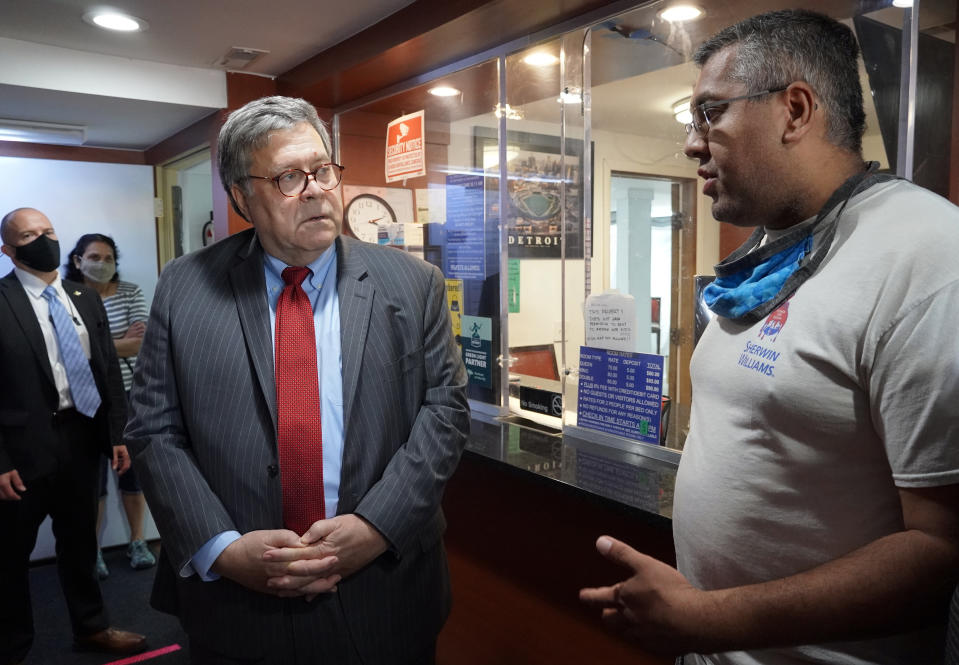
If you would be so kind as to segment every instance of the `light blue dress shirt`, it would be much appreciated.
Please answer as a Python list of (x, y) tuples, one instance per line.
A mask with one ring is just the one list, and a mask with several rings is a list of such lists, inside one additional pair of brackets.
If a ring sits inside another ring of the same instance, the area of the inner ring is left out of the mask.
[[(336, 249), (334, 244), (306, 268), (311, 269), (311, 275), (301, 284), (313, 307), (320, 395), (323, 459), (323, 477), (326, 518), (336, 516), (343, 454), (343, 408), (339, 305), (336, 287), (337, 263)], [(217, 535), (200, 548), (180, 574), (185, 577), (195, 572), (206, 582), (218, 579), (218, 575), (210, 572), (211, 566), (226, 547), (241, 536), (237, 531), (228, 531)], [(278, 300), (285, 285), (281, 275), (286, 263), (264, 253), (264, 270), (271, 325), (271, 335), (275, 346), (275, 319)]]

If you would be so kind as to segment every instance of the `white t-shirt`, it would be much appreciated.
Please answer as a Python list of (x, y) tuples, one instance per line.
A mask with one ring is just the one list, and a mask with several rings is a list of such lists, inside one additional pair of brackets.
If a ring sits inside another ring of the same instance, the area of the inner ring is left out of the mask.
[[(725, 588), (786, 577), (832, 560), (903, 527), (897, 488), (959, 484), (959, 209), (940, 197), (902, 180), (876, 185), (848, 201), (829, 253), (815, 274), (765, 320), (751, 325), (715, 318), (697, 345), (691, 364), (693, 398), (690, 429), (676, 481), (673, 521), (678, 568), (699, 589)], [(787, 665), (794, 663), (934, 663), (942, 660), (943, 637), (937, 630), (876, 640), (687, 658), (687, 663)]]

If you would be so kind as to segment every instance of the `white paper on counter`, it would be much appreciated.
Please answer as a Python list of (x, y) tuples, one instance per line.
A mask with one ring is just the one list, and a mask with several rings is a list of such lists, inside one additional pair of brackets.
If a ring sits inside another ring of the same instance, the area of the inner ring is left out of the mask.
[(638, 351), (636, 332), (636, 306), (635, 299), (632, 295), (620, 293), (616, 290), (610, 290), (600, 294), (593, 294), (587, 297), (585, 307), (586, 337), (586, 346), (601, 349), (632, 352)]

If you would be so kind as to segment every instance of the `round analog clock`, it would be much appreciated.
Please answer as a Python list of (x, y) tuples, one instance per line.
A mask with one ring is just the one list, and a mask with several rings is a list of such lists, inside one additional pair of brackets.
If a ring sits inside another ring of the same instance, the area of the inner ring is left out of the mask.
[(390, 225), (396, 224), (396, 216), (392, 208), (385, 200), (378, 196), (370, 194), (358, 194), (348, 204), (344, 214), (349, 230), (357, 239), (376, 244), (381, 231), (386, 232)]

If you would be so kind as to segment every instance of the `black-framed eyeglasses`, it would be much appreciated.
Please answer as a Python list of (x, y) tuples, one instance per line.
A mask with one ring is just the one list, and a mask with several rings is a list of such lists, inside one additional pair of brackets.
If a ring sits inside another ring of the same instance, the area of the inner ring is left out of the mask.
[(692, 122), (685, 124), (686, 135), (690, 135), (694, 130), (701, 138), (706, 138), (712, 122), (721, 115), (725, 106), (731, 103), (754, 98), (787, 90), (788, 85), (754, 93), (721, 100), (705, 102), (691, 108)]
[(328, 191), (337, 187), (340, 182), (345, 167), (335, 163), (330, 162), (321, 165), (311, 172), (304, 171), (299, 169), (288, 169), (274, 177), (249, 175), (245, 177), (273, 181), (280, 193), (287, 197), (296, 197), (303, 193), (308, 185), (310, 177), (324, 190)]

